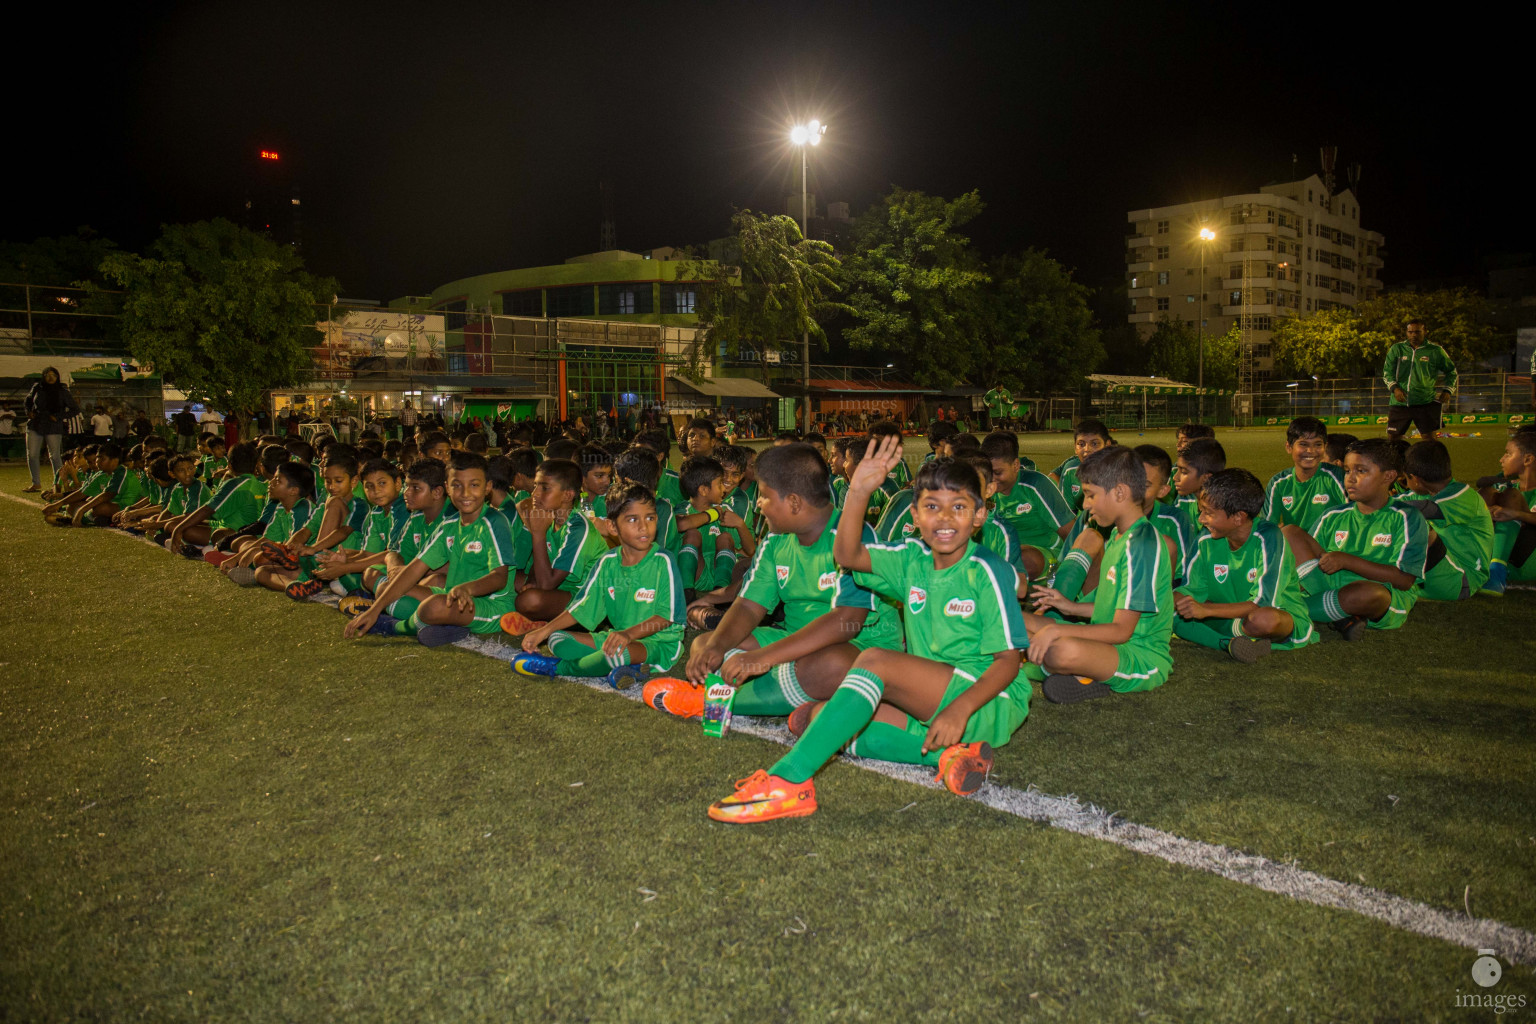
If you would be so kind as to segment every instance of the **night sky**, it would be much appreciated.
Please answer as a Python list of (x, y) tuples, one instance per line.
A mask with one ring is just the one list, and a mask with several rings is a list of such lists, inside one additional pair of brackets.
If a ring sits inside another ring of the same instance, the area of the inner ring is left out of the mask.
[(12, 53), (13, 119), (12, 201), (1, 233), (13, 241), (90, 226), (131, 249), (151, 241), (160, 223), (235, 214), (258, 149), (277, 149), (302, 190), (306, 260), (312, 270), (339, 278), (344, 295), (388, 300), (473, 274), (553, 262), (598, 248), (601, 179), (614, 182), (618, 245), (635, 250), (720, 237), (735, 206), (781, 211), (800, 174), (785, 135), (795, 119), (819, 115), (831, 128), (812, 160), (812, 192), (862, 208), (893, 184), (948, 196), (978, 187), (989, 208), (969, 231), (987, 254), (1044, 246), (1092, 285), (1121, 275), (1125, 210), (1250, 189), (1289, 177), (1293, 152), (1303, 174), (1316, 170), (1319, 144), (1338, 144), (1341, 166), (1361, 162), (1363, 224), (1387, 235), (1386, 281), (1479, 273), (1487, 254), (1533, 248), (1518, 140), (1528, 134), (1528, 85), (1515, 77), (1522, 35), (1449, 7), (1415, 26), (1402, 8), (1366, 14), (1341, 5), (878, 4), (464, 4), (211, 3), (136, 7), (37, 21)]

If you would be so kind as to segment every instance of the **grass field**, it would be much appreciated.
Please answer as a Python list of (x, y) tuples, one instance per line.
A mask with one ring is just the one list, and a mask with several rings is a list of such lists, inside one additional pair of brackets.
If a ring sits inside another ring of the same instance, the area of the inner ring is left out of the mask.
[[(1351, 914), (1298, 902), (837, 763), (817, 779), (823, 809), (813, 818), (741, 830), (709, 822), (703, 809), (779, 749), (750, 736), (708, 741), (692, 726), (568, 682), (524, 682), (489, 657), (373, 639), (344, 643), (334, 610), (232, 587), (210, 570), (109, 531), (55, 531), (24, 505), (0, 499), (7, 628), (0, 642), (0, 741), (5, 753), (0, 1019), (395, 1020), (932, 1020), (979, 1016), (1154, 1020), (1459, 1020), (1474, 952)], [(1328, 642), (1246, 668), (1180, 642), (1172, 682), (1151, 694), (1064, 708), (1036, 699), (1029, 720), (998, 758), (995, 782), (1080, 797), (1135, 822), (1536, 931), (1535, 593), (1450, 606), (1420, 602), (1407, 628), (1353, 645)], [(1230, 461), (1266, 477), (1285, 462), (1274, 431), (1223, 435)], [(1460, 476), (1488, 471), (1503, 438), (1451, 439)], [(1536, 1013), (1532, 969), (1507, 963), (1496, 993), (1523, 995)], [(1025, 450), (1048, 468), (1069, 450), (1070, 438), (1026, 437)], [(19, 493), (25, 473), (4, 468), (0, 493)]]

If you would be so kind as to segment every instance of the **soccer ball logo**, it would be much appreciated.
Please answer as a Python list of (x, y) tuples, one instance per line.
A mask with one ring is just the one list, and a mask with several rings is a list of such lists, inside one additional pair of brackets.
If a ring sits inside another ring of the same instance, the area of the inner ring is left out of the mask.
[(910, 610), (915, 613), (921, 612), (925, 606), (927, 595), (925, 589), (915, 586), (910, 586), (907, 603)]
[(1491, 987), (1498, 983), (1502, 975), (1502, 967), (1500, 963), (1493, 955), (1495, 951), (1491, 949), (1478, 949), (1479, 957), (1472, 966), (1470, 972), (1473, 979), (1479, 986), (1486, 988)]
[(1212, 567), (1214, 575), (1217, 582), (1225, 582), (1229, 572), (1229, 565), (1216, 565)]

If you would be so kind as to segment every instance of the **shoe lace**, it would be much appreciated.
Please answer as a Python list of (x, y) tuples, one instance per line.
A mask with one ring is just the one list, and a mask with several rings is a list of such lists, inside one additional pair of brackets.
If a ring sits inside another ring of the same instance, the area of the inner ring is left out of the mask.
[(759, 769), (747, 777), (736, 781), (736, 786), (738, 790), (751, 786), (765, 784), (770, 777), (765, 770)]

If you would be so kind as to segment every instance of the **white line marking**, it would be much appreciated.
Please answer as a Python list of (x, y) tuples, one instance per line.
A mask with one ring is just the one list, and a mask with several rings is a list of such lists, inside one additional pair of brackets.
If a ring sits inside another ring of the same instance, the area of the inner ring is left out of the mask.
[[(1400, 929), (1470, 949), (1493, 948), (1501, 958), (1516, 964), (1536, 965), (1536, 934), (1501, 922), (1434, 907), (1367, 886), (1341, 882), (1260, 856), (1239, 853), (1225, 846), (1187, 839), (1149, 827), (1116, 820), (1114, 815), (1070, 796), (1056, 796), (987, 783), (972, 799), (998, 811), (1118, 845), (1127, 849), (1307, 903), (1358, 913)], [(926, 768), (844, 756), (843, 760), (855, 767), (925, 788), (941, 788)], [(733, 720), (733, 731), (786, 746), (793, 742), (785, 725), (739, 716)], [(503, 662), (514, 649), (508, 644), (473, 636), (455, 645)], [(642, 687), (614, 692), (602, 677), (560, 679), (638, 702)], [(39, 508), (38, 503), (0, 491), (0, 497)], [(336, 598), (327, 592), (311, 600), (335, 606)], [(113, 528), (112, 533), (132, 537)]]

